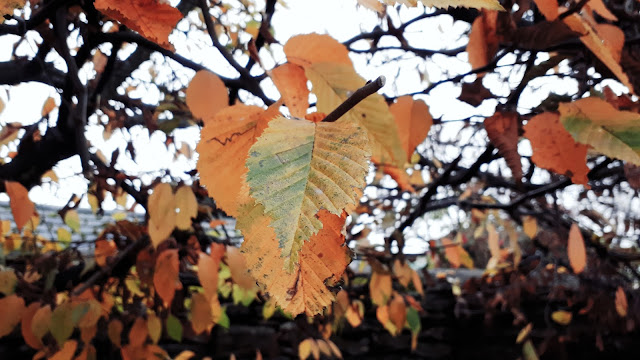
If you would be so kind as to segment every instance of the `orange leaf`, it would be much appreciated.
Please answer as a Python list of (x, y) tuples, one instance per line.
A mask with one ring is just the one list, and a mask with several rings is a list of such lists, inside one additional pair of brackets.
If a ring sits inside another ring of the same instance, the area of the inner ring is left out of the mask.
[(444, 246), (445, 255), (448, 261), (453, 268), (458, 268), (460, 265), (460, 254), (457, 248), (458, 246), (454, 244), (451, 240), (447, 238), (443, 238), (441, 241), (443, 248)]
[[(498, 12), (494, 10), (482, 10), (481, 15), (476, 18), (473, 22), (469, 36), (469, 41), (466, 49), (469, 56), (469, 62), (474, 70), (487, 65), (492, 60), (498, 49), (498, 39), (496, 33), (496, 28)], [(480, 77), (484, 75), (483, 73), (477, 75)]]
[(402, 296), (396, 295), (389, 304), (389, 318), (391, 322), (395, 325), (396, 331), (395, 336), (401, 332), (406, 320), (407, 312), (406, 305)]
[(14, 294), (0, 299), (0, 337), (5, 336), (12, 332), (15, 327), (21, 320), (22, 315), (25, 309), (25, 304), (23, 299)]
[(198, 293), (194, 293), (191, 298), (192, 302), (191, 309), (191, 324), (195, 334), (198, 335), (206, 331), (210, 331), (213, 325), (213, 320), (211, 312), (211, 307), (210, 302), (204, 294)]
[(238, 216), (237, 210), (239, 194), (244, 193), (242, 186), (247, 170), (245, 163), (249, 150), (269, 122), (277, 113), (277, 107), (275, 113), (269, 109), (265, 112), (261, 107), (238, 104), (224, 109), (218, 112), (213, 118), (205, 119), (205, 124), (201, 132), (201, 140), (196, 148), (200, 155), (197, 166), (202, 183), (206, 186), (211, 197), (216, 201), (216, 205), (230, 215), (236, 217)]
[[(217, 256), (212, 250), (213, 257), (203, 252), (199, 252), (198, 269), (198, 278), (204, 290), (204, 294), (209, 301), (215, 297), (217, 298), (218, 278), (219, 266), (221, 257)], [(220, 245), (214, 244), (216, 246), (224, 247)]]
[(109, 322), (108, 327), (108, 336), (112, 344), (118, 348), (122, 347), (121, 346), (121, 334), (123, 329), (123, 325), (121, 321), (117, 319), (113, 319)]
[(117, 253), (117, 249), (114, 241), (104, 239), (100, 239), (95, 242), (94, 258), (97, 264), (102, 267), (106, 266), (108, 258), (115, 255)]
[(27, 307), (22, 316), (21, 323), (21, 332), (25, 343), (31, 347), (36, 350), (41, 349), (43, 345), (40, 338), (36, 337), (33, 332), (31, 327), (33, 318), (35, 314), (40, 308), (41, 303), (37, 302), (33, 302)]
[(155, 248), (171, 234), (176, 225), (177, 220), (175, 198), (171, 185), (164, 183), (160, 183), (155, 186), (153, 192), (148, 199), (148, 209), (149, 219), (148, 230), (151, 241)]
[(623, 288), (619, 286), (618, 286), (615, 297), (615, 307), (617, 312), (621, 317), (625, 317), (627, 315), (628, 311), (628, 304), (627, 300), (626, 295)]
[(168, 49), (172, 48), (167, 38), (179, 20), (183, 17), (179, 10), (160, 0), (122, 0), (118, 1), (102, 0), (96, 0), (94, 4), (95, 8), (110, 17), (116, 20), (150, 40)]
[(395, 259), (393, 266), (393, 271), (394, 275), (398, 278), (398, 282), (404, 287), (408, 287), (409, 283), (411, 282), (414, 270), (410, 267), (408, 261), (402, 262), (399, 259)]
[(570, 264), (573, 269), (575, 273), (581, 273), (584, 269), (586, 265), (586, 251), (584, 241), (578, 225), (574, 223), (570, 230), (568, 242), (568, 255)]
[(433, 119), (429, 112), (429, 108), (423, 100), (415, 100), (410, 96), (402, 96), (397, 99), (395, 103), (391, 105), (389, 109), (393, 116), (398, 128), (398, 134), (401, 140), (403, 148), (407, 155), (407, 162), (409, 162), (416, 147), (424, 141), (428, 133), (430, 128), (433, 124)]
[[(610, 40), (605, 43), (601, 35), (598, 31), (598, 27), (593, 24), (588, 20), (577, 14), (572, 14), (563, 20), (571, 29), (582, 34), (580, 39), (589, 50), (601, 61), (606, 65), (622, 84), (629, 88), (632, 93), (634, 92), (633, 86), (630, 81), (628, 76), (622, 68), (618, 60), (619, 56), (611, 51), (613, 50), (612, 44), (618, 43), (620, 40)], [(608, 38), (612, 35), (605, 33)]]
[(514, 112), (497, 112), (489, 118), (485, 119), (484, 124), (488, 136), (492, 144), (499, 150), (500, 154), (504, 157), (507, 164), (512, 171), (512, 175), (516, 181), (520, 182), (522, 178), (522, 167), (519, 154), (517, 150), (518, 140), (518, 113)]
[(391, 165), (380, 165), (380, 169), (385, 173), (391, 176), (392, 179), (397, 183), (399, 188), (404, 191), (409, 191), (407, 192), (415, 193), (415, 189), (412, 184), (410, 178), (405, 169), (399, 169), (398, 167)]
[(587, 176), (589, 169), (586, 164), (586, 158), (588, 147), (587, 145), (577, 143), (560, 122), (558, 113), (545, 112), (534, 117), (524, 126), (524, 136), (530, 141), (533, 152), (532, 161), (538, 166), (557, 173), (570, 176), (573, 183), (587, 185), (588, 180)]
[(348, 65), (353, 65), (349, 57), (347, 48), (328, 35), (313, 34), (298, 35), (290, 38), (284, 46), (284, 51), (290, 63), (306, 67), (316, 63), (330, 62), (335, 63), (340, 63)]
[(166, 308), (169, 308), (173, 299), (176, 289), (181, 289), (181, 284), (179, 280), (179, 257), (177, 249), (168, 249), (159, 254), (156, 263), (153, 280), (156, 291), (163, 301)]
[(602, 0), (589, 0), (585, 6), (591, 9), (595, 12), (602, 17), (607, 20), (613, 21), (617, 21), (618, 19), (606, 6)]
[(544, 16), (548, 21), (553, 21), (558, 18), (559, 12), (559, 8), (557, 0), (534, 0), (535, 4), (537, 5), (538, 9)]
[(145, 320), (141, 317), (137, 317), (129, 333), (129, 344), (133, 347), (141, 347), (145, 342), (147, 338), (148, 334), (148, 328)]
[(249, 273), (245, 258), (238, 248), (229, 245), (226, 249), (226, 262), (229, 267), (231, 273), (231, 277), (234, 283), (247, 290), (252, 289), (256, 286), (256, 282)]
[(192, 225), (192, 218), (196, 218), (198, 213), (198, 203), (191, 187), (187, 186), (180, 186), (175, 193), (175, 206), (179, 211), (176, 215), (176, 227), (181, 230), (189, 230)]
[(307, 78), (303, 68), (297, 65), (290, 63), (286, 63), (277, 67), (270, 71), (270, 76), (281, 95), (292, 116), (302, 118), (306, 115), (309, 104), (309, 90), (307, 86)]
[(16, 225), (20, 231), (26, 223), (29, 221), (36, 211), (35, 210), (35, 206), (28, 196), (28, 191), (21, 183), (10, 181), (5, 181), (6, 192), (10, 199), (10, 205)]
[(270, 218), (264, 215), (263, 207), (259, 205), (252, 208), (250, 213), (238, 219), (238, 228), (242, 230), (245, 240), (241, 246), (248, 267), (262, 289), (269, 293), (276, 303), (286, 312), (296, 315), (302, 312), (309, 314), (318, 314), (334, 300), (334, 295), (326, 286), (339, 280), (350, 260), (348, 248), (343, 246), (344, 240), (342, 230), (347, 215), (339, 216), (333, 215), (323, 209), (316, 215), (323, 224), (323, 228), (304, 243), (299, 255), (299, 262), (290, 273), (284, 269), (284, 258), (279, 257), (281, 252), (273, 228), (269, 226)]
[(186, 103), (194, 117), (204, 119), (213, 117), (219, 111), (229, 106), (229, 99), (226, 87), (220, 78), (215, 74), (206, 70), (202, 70), (197, 72), (191, 81), (186, 91)]
[(390, 275), (388, 274), (373, 271), (371, 277), (369, 285), (370, 295), (371, 299), (374, 304), (379, 306), (384, 305), (388, 302), (391, 296), (392, 290), (392, 280)]
[(77, 347), (77, 341), (75, 340), (67, 340), (64, 344), (62, 348), (62, 349), (57, 352), (51, 357), (50, 356), (49, 360), (70, 360), (72, 359)]

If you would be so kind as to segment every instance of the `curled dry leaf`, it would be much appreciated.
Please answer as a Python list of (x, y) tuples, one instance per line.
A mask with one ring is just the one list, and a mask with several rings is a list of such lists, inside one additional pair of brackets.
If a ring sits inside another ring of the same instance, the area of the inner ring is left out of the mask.
[(576, 142), (568, 131), (564, 128), (560, 122), (560, 117), (557, 113), (546, 112), (533, 117), (524, 127), (524, 135), (530, 142), (533, 150), (533, 154), (531, 160), (538, 166), (557, 173), (571, 177), (573, 183), (578, 184), (587, 185), (588, 180), (587, 176), (589, 169), (586, 163), (586, 158), (588, 146)]
[(517, 112), (497, 112), (489, 118), (485, 119), (484, 124), (488, 136), (491, 142), (499, 151), (504, 158), (507, 164), (512, 171), (512, 175), (516, 181), (520, 182), (523, 174), (520, 156), (517, 150), (519, 137), (518, 132), (518, 123), (519, 117)]

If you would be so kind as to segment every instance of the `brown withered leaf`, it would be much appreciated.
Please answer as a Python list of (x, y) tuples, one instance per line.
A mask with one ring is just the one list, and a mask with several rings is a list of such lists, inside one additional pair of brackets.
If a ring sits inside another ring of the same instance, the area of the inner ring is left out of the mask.
[(519, 117), (517, 112), (496, 112), (494, 115), (484, 120), (485, 129), (492, 144), (497, 148), (511, 170), (514, 178), (519, 182), (523, 176), (520, 156), (517, 151), (518, 139), (518, 123)]
[(636, 190), (640, 190), (640, 166), (634, 165), (635, 164), (626, 163), (624, 166), (624, 172), (628, 182), (631, 187)]
[(492, 98), (493, 94), (486, 88), (484, 86), (482, 82), (482, 78), (478, 78), (472, 83), (464, 83), (462, 86), (462, 90), (460, 95), (458, 99), (471, 105), (477, 107), (486, 99)]
[(571, 39), (579, 37), (581, 34), (574, 31), (561, 20), (556, 20), (549, 22), (542, 22), (531, 26), (521, 27), (512, 32), (505, 34), (506, 40), (512, 43), (518, 47), (533, 50), (544, 50), (548, 48)]

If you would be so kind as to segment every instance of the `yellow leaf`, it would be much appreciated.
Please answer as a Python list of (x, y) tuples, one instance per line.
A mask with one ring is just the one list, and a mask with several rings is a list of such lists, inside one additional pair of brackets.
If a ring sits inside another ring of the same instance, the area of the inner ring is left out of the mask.
[(578, 225), (574, 223), (570, 230), (568, 242), (568, 255), (570, 264), (572, 268), (576, 274), (581, 273), (584, 269), (586, 265), (586, 251), (584, 241)]
[[(407, 157), (398, 134), (398, 129), (393, 117), (382, 95), (376, 93), (366, 98), (343, 116), (340, 121), (354, 121), (366, 130), (372, 155), (372, 161), (381, 165), (390, 165), (403, 170)], [(365, 85), (365, 80), (357, 74), (351, 65), (328, 63), (317, 63), (305, 68), (305, 72), (313, 87), (312, 91), (318, 98), (316, 106), (319, 112), (329, 113), (346, 100), (352, 92)]]
[(38, 341), (41, 341), (42, 337), (46, 335), (49, 331), (49, 327), (51, 319), (52, 311), (50, 305), (45, 305), (37, 310), (34, 314), (31, 320), (31, 327), (30, 329), (34, 336)]
[(174, 359), (175, 360), (188, 360), (194, 357), (195, 355), (196, 354), (192, 351), (188, 350), (184, 350), (178, 354)]
[(627, 316), (628, 308), (628, 304), (625, 292), (623, 288), (619, 286), (617, 289), (615, 299), (615, 307), (617, 312), (621, 317), (625, 317)]
[(71, 242), (71, 238), (72, 236), (70, 232), (64, 228), (63, 227), (59, 227), (57, 230), (57, 239), (60, 243), (61, 242), (68, 244)]
[(154, 189), (148, 200), (149, 228), (149, 234), (152, 244), (156, 247), (170, 235), (175, 227), (177, 219), (176, 212), (176, 206), (173, 191), (170, 184), (165, 183), (159, 183)]
[(529, 323), (523, 328), (522, 328), (518, 335), (516, 339), (516, 344), (519, 344), (523, 342), (524, 340), (530, 333), (533, 328), (533, 323)]
[(251, 210), (242, 210), (244, 215), (238, 218), (237, 226), (242, 232), (245, 238), (241, 248), (250, 273), (262, 288), (284, 311), (294, 315), (304, 312), (310, 315), (321, 313), (334, 299), (334, 295), (326, 286), (337, 283), (350, 260), (348, 248), (343, 246), (344, 242), (343, 228), (347, 215), (339, 216), (333, 215), (325, 210), (319, 211), (318, 216), (324, 227), (306, 242), (299, 253), (300, 261), (291, 273), (284, 269), (285, 259), (281, 258), (274, 230), (270, 225), (270, 220), (264, 213), (261, 206), (246, 205)]
[(371, 276), (369, 284), (370, 296), (373, 303), (380, 306), (385, 305), (389, 300), (391, 296), (392, 290), (392, 280), (389, 274), (382, 273), (374, 271)]
[(536, 236), (537, 232), (537, 221), (535, 217), (531, 216), (524, 216), (522, 220), (523, 222), (523, 230), (526, 235), (531, 239), (532, 239)]
[[(310, 338), (309, 338), (300, 342), (298, 350), (299, 359), (302, 360), (306, 360), (313, 353), (317, 352), (319, 353), (319, 348), (318, 350), (317, 345), (314, 339)], [(318, 359), (320, 354), (316, 357), (314, 354), (314, 358)]]
[(153, 343), (157, 344), (162, 334), (162, 324), (161, 319), (157, 317), (155, 313), (150, 313), (147, 318), (147, 328), (149, 336)]
[(408, 287), (413, 275), (414, 270), (410, 267), (408, 262), (406, 260), (404, 263), (397, 259), (393, 263), (393, 274), (397, 277), (400, 284), (405, 287)]
[(194, 117), (204, 119), (214, 117), (217, 112), (229, 106), (229, 99), (226, 86), (218, 76), (207, 70), (202, 70), (197, 72), (191, 81), (186, 91), (186, 103)]
[(20, 231), (25, 224), (29, 221), (36, 211), (35, 206), (29, 198), (27, 189), (21, 183), (10, 181), (5, 181), (5, 188), (10, 200), (10, 205), (16, 225)]
[(179, 279), (179, 257), (177, 249), (168, 249), (160, 253), (157, 258), (154, 273), (153, 281), (155, 289), (158, 294), (163, 301), (166, 308), (169, 308), (173, 299), (176, 289), (181, 289), (181, 283)]
[(182, 186), (176, 191), (175, 198), (175, 206), (179, 211), (176, 216), (176, 228), (183, 230), (187, 230), (191, 228), (192, 223), (191, 219), (197, 217), (198, 211), (198, 203), (191, 187), (186, 186)]
[(8, 269), (0, 272), (0, 292), (6, 296), (14, 293), (15, 286), (17, 282), (17, 278), (13, 269)]
[(553, 312), (551, 315), (552, 320), (561, 325), (567, 326), (570, 322), (571, 324), (572, 317), (572, 313), (564, 310), (560, 310)]
[(250, 193), (257, 203), (264, 205), (265, 212), (271, 219), (271, 226), (275, 229), (287, 270), (292, 273), (298, 262), (298, 254), (305, 241), (322, 229), (322, 222), (315, 216), (322, 208), (335, 215), (339, 215), (347, 205), (356, 203), (359, 194), (354, 190), (364, 186), (364, 177), (368, 170), (366, 133), (354, 122), (345, 120), (329, 123), (316, 123), (306, 120), (297, 120), (278, 117), (270, 122), (269, 126), (251, 148), (246, 163), (248, 170), (247, 179), (250, 189)]

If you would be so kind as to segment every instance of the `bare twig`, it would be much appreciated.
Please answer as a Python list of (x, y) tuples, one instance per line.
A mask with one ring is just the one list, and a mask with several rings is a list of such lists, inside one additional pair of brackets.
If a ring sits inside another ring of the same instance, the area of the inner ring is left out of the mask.
[(334, 122), (350, 110), (367, 97), (376, 92), (384, 86), (386, 80), (384, 76), (379, 76), (376, 80), (369, 82), (364, 86), (355, 91), (354, 93), (335, 109), (323, 119), (323, 122)]

